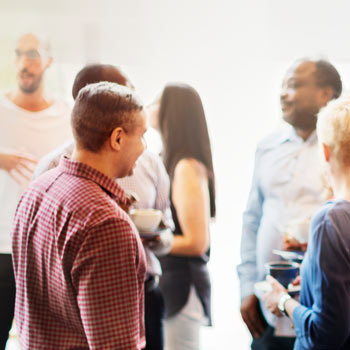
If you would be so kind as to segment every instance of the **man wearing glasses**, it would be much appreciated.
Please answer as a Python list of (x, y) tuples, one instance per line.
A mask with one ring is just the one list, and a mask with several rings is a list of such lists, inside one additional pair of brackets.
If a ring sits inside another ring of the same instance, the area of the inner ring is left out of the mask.
[(10, 235), (12, 222), (17, 204), (21, 194), (29, 181), (38, 159), (71, 137), (69, 119), (70, 109), (68, 105), (62, 101), (49, 98), (45, 90), (43, 78), (46, 71), (50, 66), (52, 62), (48, 43), (33, 34), (24, 34), (17, 42), (15, 51), (16, 57), (17, 87), (13, 90), (0, 95), (0, 209), (0, 315), (0, 350), (5, 348), (13, 317), (15, 290), (11, 258), (11, 239)]

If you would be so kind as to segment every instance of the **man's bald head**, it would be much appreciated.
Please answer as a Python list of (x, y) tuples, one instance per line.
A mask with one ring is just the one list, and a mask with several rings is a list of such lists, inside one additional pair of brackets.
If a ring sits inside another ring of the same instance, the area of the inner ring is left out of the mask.
[(333, 65), (327, 61), (323, 60), (299, 59), (288, 70), (284, 79), (281, 92), (281, 105), (284, 120), (297, 129), (307, 131), (315, 130), (316, 125), (318, 111), (323, 107), (332, 99), (339, 97), (342, 91), (342, 83), (339, 74)]
[(34, 45), (39, 48), (39, 49), (44, 51), (48, 54), (50, 54), (51, 48), (50, 43), (48, 38), (41, 34), (30, 32), (31, 33), (26, 33), (20, 36), (17, 40), (17, 45)]
[(134, 89), (134, 87), (127, 76), (118, 68), (112, 65), (102, 64), (92, 64), (86, 66), (78, 72), (74, 81), (72, 89), (72, 95), (75, 100), (80, 90), (87, 85), (96, 83), (104, 81), (114, 83)]

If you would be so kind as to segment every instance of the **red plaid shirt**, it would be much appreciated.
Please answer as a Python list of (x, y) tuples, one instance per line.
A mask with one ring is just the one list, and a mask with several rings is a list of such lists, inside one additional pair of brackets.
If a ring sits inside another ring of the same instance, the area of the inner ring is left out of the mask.
[(144, 251), (136, 230), (128, 216), (116, 203), (125, 201), (125, 194), (115, 181), (87, 165), (63, 158), (58, 168), (51, 170), (35, 181), (22, 197), (16, 212), (13, 231), (13, 258), (17, 288), (15, 316), (22, 348), (33, 350), (41, 349), (50, 350), (73, 349), (116, 349), (120, 350), (140, 349), (145, 345), (144, 334), (144, 292), (143, 288), (146, 269)]

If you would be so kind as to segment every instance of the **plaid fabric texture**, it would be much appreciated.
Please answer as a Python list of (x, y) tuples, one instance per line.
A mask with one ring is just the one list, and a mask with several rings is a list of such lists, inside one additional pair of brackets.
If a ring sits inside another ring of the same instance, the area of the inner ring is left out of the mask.
[(17, 208), (13, 229), (13, 258), (17, 288), (15, 316), (20, 338), (22, 349), (105, 349), (141, 349), (145, 346), (144, 329), (144, 281), (146, 269), (144, 251), (136, 229), (126, 213), (116, 204), (125, 201), (125, 194), (115, 181), (87, 165), (62, 158), (58, 167), (48, 172), (34, 182), (24, 194)]

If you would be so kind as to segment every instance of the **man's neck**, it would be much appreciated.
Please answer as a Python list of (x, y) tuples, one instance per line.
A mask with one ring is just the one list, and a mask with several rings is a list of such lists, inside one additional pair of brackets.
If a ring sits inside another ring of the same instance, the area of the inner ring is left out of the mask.
[(294, 128), (297, 135), (303, 139), (305, 141), (309, 138), (312, 133), (314, 132), (315, 128), (307, 130), (302, 129), (298, 128)]
[(77, 149), (75, 146), (72, 154), (70, 158), (74, 161), (80, 162), (85, 164), (95, 169), (109, 177), (114, 179), (115, 175), (111, 167), (111, 163), (109, 160), (107, 154), (106, 156), (102, 155), (103, 151), (96, 153), (83, 149)]
[(11, 101), (19, 107), (26, 110), (34, 112), (45, 110), (53, 104), (53, 100), (48, 99), (44, 96), (42, 87), (36, 91), (30, 94), (25, 93), (18, 89), (8, 93), (7, 96)]

